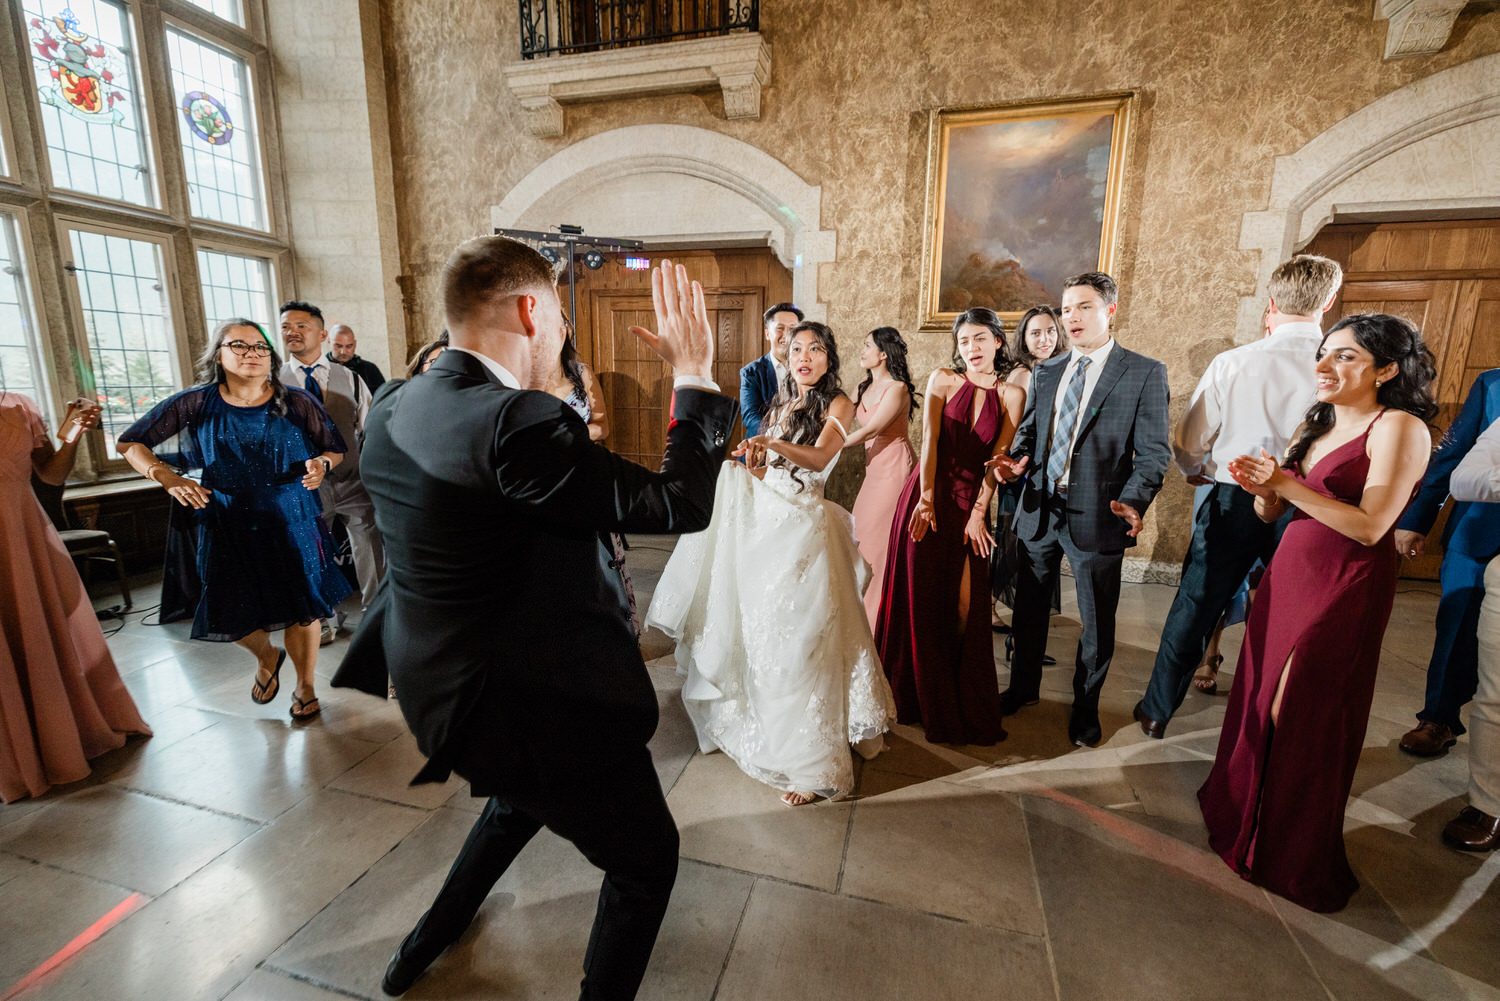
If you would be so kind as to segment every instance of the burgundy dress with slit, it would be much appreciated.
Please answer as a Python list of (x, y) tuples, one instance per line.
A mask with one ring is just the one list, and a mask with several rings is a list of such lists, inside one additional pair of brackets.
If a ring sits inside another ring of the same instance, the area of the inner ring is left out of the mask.
[[(943, 409), (938, 435), (933, 496), (937, 531), (929, 531), (920, 542), (912, 542), (907, 524), (920, 496), (920, 467), (912, 471), (897, 503), (890, 532), (882, 596), (874, 634), (877, 648), (895, 699), (899, 723), (921, 723), (928, 741), (980, 745), (994, 744), (1004, 738), (991, 626), (987, 562), (964, 543), (963, 533), (1004, 421), (998, 387), (982, 391), (966, 379)], [(959, 594), (966, 566), (970, 591), (968, 614), (961, 628), (958, 620)], [(975, 392), (985, 394), (978, 417), (970, 424)]]
[[(1213, 849), (1242, 877), (1311, 910), (1327, 912), (1342, 909), (1359, 885), (1346, 857), (1343, 833), (1345, 808), (1367, 729), (1382, 641), (1393, 606), (1398, 562), (1390, 531), (1372, 547), (1362, 545), (1298, 510), (1293, 516), (1252, 603), (1214, 765), (1198, 796)], [(1371, 464), (1366, 452), (1369, 431), (1324, 455), (1305, 478), (1295, 469), (1286, 470), (1313, 490), (1353, 505), (1360, 501)], [(1278, 721), (1272, 725), (1271, 708), (1284, 665), (1287, 675)]]

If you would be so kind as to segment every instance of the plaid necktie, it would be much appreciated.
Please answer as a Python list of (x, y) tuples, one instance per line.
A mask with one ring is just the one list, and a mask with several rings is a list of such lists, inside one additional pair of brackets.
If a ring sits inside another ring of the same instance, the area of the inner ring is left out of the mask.
[(1056, 429), (1051, 442), (1046, 470), (1046, 481), (1049, 487), (1055, 488), (1065, 470), (1071, 448), (1086, 377), (1086, 370), (1090, 362), (1088, 356), (1082, 356), (1074, 370), (1061, 403)]
[(314, 374), (316, 366), (300, 366), (305, 373), (306, 379), (305, 386), (306, 390), (314, 396), (320, 403), (324, 401), (324, 396), (321, 388)]

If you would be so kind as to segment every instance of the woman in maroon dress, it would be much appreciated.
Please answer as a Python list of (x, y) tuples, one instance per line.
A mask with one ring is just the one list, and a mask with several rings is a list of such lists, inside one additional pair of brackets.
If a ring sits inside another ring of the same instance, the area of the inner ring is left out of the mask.
[(1359, 885), (1347, 861), (1343, 839), (1344, 812), (1368, 721), (1382, 640), (1393, 604), (1397, 566), (1392, 530), (1424, 473), (1432, 443), (1426, 423), (1438, 410), (1430, 392), (1435, 368), (1416, 327), (1398, 316), (1367, 314), (1345, 318), (1328, 331), (1316, 358), (1317, 397), (1281, 466), (1266, 453), (1231, 460), (1229, 471), (1254, 497), (1261, 520), (1275, 521), (1290, 504), (1295, 511), (1252, 606), (1214, 766), (1199, 796), (1212, 847), (1242, 877), (1314, 911), (1339, 911)]
[(1025, 390), (1003, 382), (1007, 358), (1002, 323), (993, 311), (976, 307), (959, 316), (954, 325), (954, 369), (938, 369), (930, 376), (924, 401), (924, 419), (920, 459), (901, 493), (891, 530), (882, 596), (875, 632), (876, 644), (896, 702), (899, 722), (921, 722), (929, 741), (986, 745), (1004, 739), (990, 625), (987, 560), (995, 544), (986, 526), (986, 510), (996, 484), (984, 463), (1008, 449), (1024, 408)]

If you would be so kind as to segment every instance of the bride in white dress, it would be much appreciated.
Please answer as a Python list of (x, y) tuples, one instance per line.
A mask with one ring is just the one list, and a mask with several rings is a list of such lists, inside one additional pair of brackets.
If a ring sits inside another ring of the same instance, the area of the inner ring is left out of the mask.
[(851, 514), (824, 498), (824, 485), (841, 451), (855, 407), (839, 388), (837, 351), (830, 329), (809, 321), (794, 330), (788, 363), (790, 399), (767, 416), (766, 431), (737, 448), (748, 466), (726, 461), (719, 476), (711, 525), (703, 532), (681, 537), (656, 587), (646, 621), (676, 640), (677, 665), (687, 673), (682, 695), (703, 751), (722, 750), (748, 775), (781, 791), (788, 806), (847, 795), (853, 788), (852, 746), (867, 759), (878, 753), (895, 718), (894, 703), (876, 652), (861, 599), (870, 571), (858, 551)]

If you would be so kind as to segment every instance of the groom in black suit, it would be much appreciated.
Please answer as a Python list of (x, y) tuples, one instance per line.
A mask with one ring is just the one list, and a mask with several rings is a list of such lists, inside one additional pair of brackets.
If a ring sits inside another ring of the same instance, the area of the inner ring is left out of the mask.
[(736, 405), (710, 381), (714, 344), (700, 286), (665, 260), (652, 277), (657, 333), (631, 328), (675, 370), (674, 410), (661, 471), (651, 473), (590, 442), (586, 426), (564, 403), (543, 392), (566, 333), (549, 262), (523, 243), (491, 236), (464, 243), (450, 257), (443, 276), (444, 307), (452, 344), (426, 374), (382, 387), (369, 412), (361, 469), (387, 549), (388, 573), (333, 682), (385, 696), (387, 670), (404, 716), (428, 762), (413, 782), (441, 781), (454, 771), (489, 800), (431, 907), (393, 955), (381, 986), (399, 995), (467, 928), (491, 888), (528, 841), (544, 826), (570, 841), (605, 874), (584, 965), (580, 999), (631, 999), (639, 988), (675, 879), (679, 841), (646, 745), (657, 724), (657, 699), (638, 650), (623, 588), (604, 532), (675, 533), (703, 530), (709, 522), (717, 473), (736, 416)]
[(1134, 545), (1147, 509), (1161, 487), (1169, 459), (1167, 375), (1162, 363), (1124, 348), (1111, 337), (1110, 323), (1117, 307), (1117, 285), (1107, 274), (1092, 271), (1065, 279), (1061, 320), (1073, 350), (1036, 366), (1025, 412), (1008, 457), (993, 461), (1005, 479), (1027, 474), (1014, 522), (1019, 544), (1015, 603), (1013, 609), (1014, 661), (1009, 688), (1000, 695), (1006, 715), (1037, 702), (1047, 636), (1050, 602), (1062, 555), (1066, 554), (1075, 577), (1082, 632), (1075, 658), (1073, 707), (1068, 727), (1069, 739), (1078, 746), (1094, 746), (1103, 737), (1096, 707), (1112, 659), (1124, 550)]

